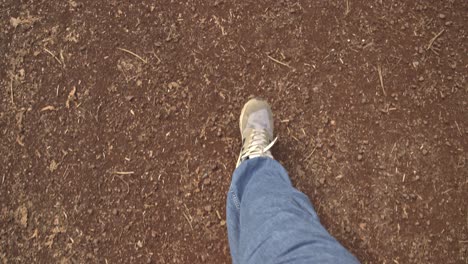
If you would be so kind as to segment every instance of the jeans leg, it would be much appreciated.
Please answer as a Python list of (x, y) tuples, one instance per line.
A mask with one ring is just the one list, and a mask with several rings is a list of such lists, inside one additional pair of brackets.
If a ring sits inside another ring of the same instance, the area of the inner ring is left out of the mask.
[(308, 197), (294, 188), (285, 169), (275, 160), (268, 158), (255, 158), (243, 162), (234, 172), (227, 200), (227, 216), (228, 236), (233, 264), (257, 263), (359, 263), (357, 259), (350, 253), (324, 229), (319, 220)]

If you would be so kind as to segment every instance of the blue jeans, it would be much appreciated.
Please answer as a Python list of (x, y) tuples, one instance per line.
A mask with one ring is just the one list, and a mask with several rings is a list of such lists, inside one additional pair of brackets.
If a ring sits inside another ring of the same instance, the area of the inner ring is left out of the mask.
[(234, 172), (227, 200), (227, 218), (228, 236), (233, 263), (237, 264), (290, 263), (359, 263), (357, 259), (351, 254), (336, 240), (323, 227), (307, 196), (292, 187), (291, 182), (285, 169), (275, 160), (268, 158), (254, 158), (243, 162)]

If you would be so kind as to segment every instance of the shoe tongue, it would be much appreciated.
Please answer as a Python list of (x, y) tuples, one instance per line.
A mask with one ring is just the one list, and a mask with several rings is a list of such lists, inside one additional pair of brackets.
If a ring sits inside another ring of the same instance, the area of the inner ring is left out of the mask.
[(251, 128), (251, 129), (266, 130), (269, 134), (271, 138), (273, 135), (273, 128), (271, 127), (269, 113), (266, 109), (260, 109), (260, 110), (250, 113), (247, 123), (246, 129)]

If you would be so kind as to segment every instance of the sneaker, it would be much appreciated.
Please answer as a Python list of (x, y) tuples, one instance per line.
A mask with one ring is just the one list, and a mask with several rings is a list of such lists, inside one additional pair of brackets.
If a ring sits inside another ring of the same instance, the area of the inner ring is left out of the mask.
[(254, 98), (250, 100), (244, 105), (240, 118), (240, 128), (242, 139), (242, 148), (237, 162), (236, 169), (244, 160), (260, 157), (266, 157), (273, 158), (270, 150), (278, 138), (273, 139), (273, 116), (271, 108), (267, 102), (263, 100)]

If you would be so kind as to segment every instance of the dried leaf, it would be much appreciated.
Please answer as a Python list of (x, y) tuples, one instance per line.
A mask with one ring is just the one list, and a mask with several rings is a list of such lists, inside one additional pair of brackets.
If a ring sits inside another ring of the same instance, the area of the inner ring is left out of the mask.
[(54, 172), (58, 167), (58, 165), (56, 161), (54, 160), (52, 160), (49, 166), (49, 170), (52, 172)]
[(22, 20), (18, 18), (11, 17), (10, 20), (10, 24), (15, 28), (19, 25), (21, 24)]
[(54, 111), (57, 109), (53, 106), (47, 106), (43, 108), (42, 107), (41, 112), (46, 111)]
[(76, 87), (74, 86), (70, 92), (67, 99), (66, 103), (66, 107), (69, 108), (70, 108), (70, 102), (73, 101), (76, 93)]

